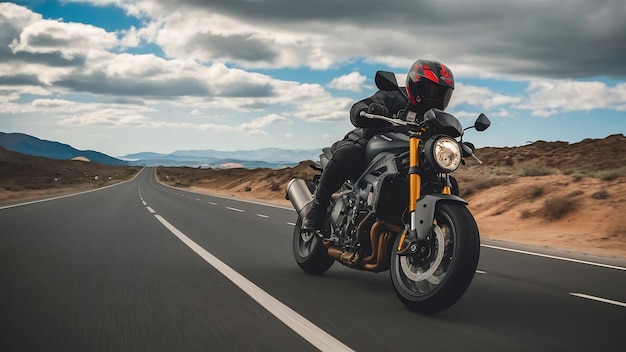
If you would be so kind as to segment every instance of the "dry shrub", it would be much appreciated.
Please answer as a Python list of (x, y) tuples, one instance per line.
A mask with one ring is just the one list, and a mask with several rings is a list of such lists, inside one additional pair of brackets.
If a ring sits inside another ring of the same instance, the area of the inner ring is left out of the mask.
[(611, 181), (626, 175), (626, 167), (621, 167), (621, 168), (609, 170), (603, 170), (598, 172), (597, 175), (601, 180), (607, 181)]
[(529, 218), (533, 216), (533, 212), (527, 209), (524, 209), (520, 214), (520, 218), (525, 219)]
[(505, 184), (512, 182), (512, 178), (508, 177), (489, 176), (477, 179), (472, 181), (470, 187), (477, 189), (485, 189)]
[(537, 162), (527, 162), (519, 166), (521, 169), (519, 172), (521, 176), (544, 176), (554, 174), (555, 172), (544, 165)]
[(544, 188), (541, 186), (532, 186), (530, 192), (530, 197), (531, 199), (535, 199), (541, 197), (544, 193)]
[(576, 203), (566, 198), (558, 196), (554, 196), (545, 200), (543, 206), (544, 216), (551, 220), (556, 220), (561, 218), (575, 209), (575, 205)]
[(581, 195), (585, 194), (584, 193), (584, 192), (580, 190), (576, 190), (576, 191), (571, 192), (566, 195), (567, 198), (570, 198), (575, 197)]
[(484, 175), (484, 176), (458, 179), (459, 182), (460, 194), (461, 197), (466, 197), (473, 194), (477, 191), (501, 185), (511, 183), (514, 179), (514, 177), (506, 176), (500, 176)]
[(591, 177), (600, 179), (604, 181), (612, 181), (620, 177), (626, 176), (626, 166), (621, 166), (623, 167), (608, 169), (592, 169), (594, 168), (586, 169), (570, 169), (565, 172), (565, 174), (570, 175), (574, 178), (575, 181), (578, 181), (585, 177)]
[(279, 183), (275, 182), (272, 182), (270, 188), (270, 189), (272, 192), (276, 192), (282, 190), (283, 190), (284, 187)]
[(607, 199), (609, 196), (608, 192), (604, 190), (603, 190), (593, 193), (591, 197), (594, 199)]

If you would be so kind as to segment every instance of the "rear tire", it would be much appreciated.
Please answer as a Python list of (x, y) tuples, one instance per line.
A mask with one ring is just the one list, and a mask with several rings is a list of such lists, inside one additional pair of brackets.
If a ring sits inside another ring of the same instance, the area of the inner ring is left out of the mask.
[(478, 263), (480, 248), (479, 232), (475, 220), (467, 208), (462, 203), (439, 201), (435, 209), (435, 226), (430, 236), (435, 238), (433, 246), (430, 248), (433, 254), (426, 260), (415, 255), (409, 256), (397, 256), (397, 248), (401, 236), (397, 236), (394, 247), (390, 270), (391, 277), (395, 291), (402, 303), (412, 310), (421, 313), (432, 314), (445, 310), (455, 303), (463, 294), (469, 286), (473, 278)]
[(306, 272), (310, 274), (320, 275), (327, 271), (335, 261), (327, 255), (327, 249), (323, 246), (321, 238), (313, 234), (303, 233), (301, 229), (302, 222), (302, 218), (298, 217), (293, 236), (293, 251), (294, 257), (299, 267)]

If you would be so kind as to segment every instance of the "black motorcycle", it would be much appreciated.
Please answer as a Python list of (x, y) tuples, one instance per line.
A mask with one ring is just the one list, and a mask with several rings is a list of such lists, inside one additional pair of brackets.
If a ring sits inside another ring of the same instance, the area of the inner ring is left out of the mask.
[[(409, 113), (401, 119), (363, 113), (363, 117), (383, 120), (397, 126), (404, 126), (403, 132), (385, 132), (371, 138), (366, 147), (367, 169), (355, 182), (348, 180), (332, 198), (322, 236), (301, 229), (302, 218), (309, 208), (321, 175), (316, 175), (312, 180), (292, 179), (287, 188), (287, 196), (298, 213), (293, 239), (293, 252), (297, 263), (306, 273), (321, 274), (327, 271), (335, 261), (351, 268), (373, 272), (389, 270), (395, 291), (404, 305), (417, 312), (434, 313), (447, 309), (461, 297), (471, 283), (479, 260), (480, 244), (479, 231), (474, 218), (466, 206), (467, 202), (458, 196), (458, 185), (450, 174), (465, 162), (463, 158), (472, 157), (479, 161), (473, 153), (474, 145), (462, 141), (464, 130), (456, 117), (437, 109), (430, 109), (420, 121)], [(401, 91), (392, 72), (378, 71), (375, 80), (378, 89)], [(490, 120), (481, 113), (472, 127), (481, 132), (490, 127)], [(320, 164), (312, 166), (321, 173), (331, 156), (329, 148), (324, 148), (320, 158)]]

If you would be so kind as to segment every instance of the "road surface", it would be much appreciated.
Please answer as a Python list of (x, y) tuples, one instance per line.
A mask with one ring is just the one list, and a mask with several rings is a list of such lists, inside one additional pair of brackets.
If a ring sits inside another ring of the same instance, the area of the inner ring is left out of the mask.
[(299, 269), (291, 254), (291, 239), (296, 213), (290, 209), (193, 193), (159, 184), (152, 169), (144, 169), (131, 181), (95, 191), (55, 199), (0, 208), (0, 351), (357, 351), (624, 351), (626, 347), (626, 269), (623, 261), (607, 262), (483, 243), (477, 275), (464, 297), (450, 309), (435, 316), (413, 314), (396, 298), (388, 272), (375, 274), (348, 269), (337, 263), (323, 276), (309, 276)]

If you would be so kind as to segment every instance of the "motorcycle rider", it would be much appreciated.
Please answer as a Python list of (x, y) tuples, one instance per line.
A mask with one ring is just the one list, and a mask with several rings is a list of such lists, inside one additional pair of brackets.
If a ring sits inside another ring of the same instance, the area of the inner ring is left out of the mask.
[(302, 222), (302, 230), (318, 232), (324, 226), (331, 195), (336, 192), (347, 179), (356, 180), (365, 169), (365, 147), (370, 138), (379, 133), (394, 130), (402, 130), (404, 127), (393, 127), (385, 121), (368, 119), (359, 115), (363, 111), (374, 114), (403, 119), (422, 119), (425, 112), (433, 108), (443, 110), (447, 107), (454, 88), (454, 79), (452, 73), (445, 65), (439, 62), (419, 59), (410, 68), (406, 78), (406, 95), (399, 91), (378, 91), (373, 95), (358, 102), (353, 105), (350, 112), (350, 121), (356, 128), (349, 132), (343, 139), (336, 142), (331, 146), (332, 157), (323, 171), (310, 208)]

